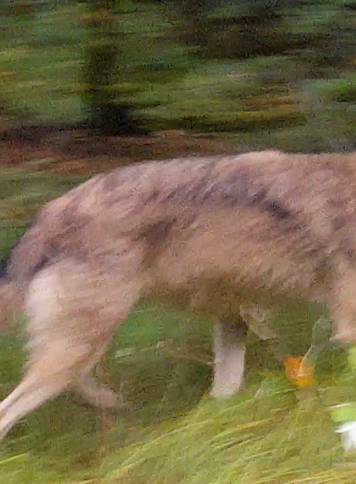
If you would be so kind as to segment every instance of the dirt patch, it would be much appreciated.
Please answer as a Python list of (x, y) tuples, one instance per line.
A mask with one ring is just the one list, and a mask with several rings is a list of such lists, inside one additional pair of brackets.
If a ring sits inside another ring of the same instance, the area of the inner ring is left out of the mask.
[(143, 136), (104, 137), (85, 129), (74, 129), (55, 127), (28, 127), (24, 128), (0, 129), (0, 165), (6, 166), (21, 165), (30, 161), (40, 161), (31, 165), (33, 170), (51, 170), (64, 175), (89, 175), (121, 165), (148, 160), (159, 160), (177, 157), (207, 155), (213, 155), (236, 152), (236, 148), (232, 143), (212, 135), (195, 135), (182, 131), (169, 131)]

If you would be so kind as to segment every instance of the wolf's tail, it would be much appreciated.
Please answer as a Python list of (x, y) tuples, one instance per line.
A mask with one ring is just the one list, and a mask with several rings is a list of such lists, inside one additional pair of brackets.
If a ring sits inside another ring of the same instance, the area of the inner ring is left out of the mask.
[(12, 281), (8, 277), (0, 278), (0, 331), (4, 331), (10, 323), (11, 324), (18, 314), (19, 315), (23, 311), (24, 303), (24, 296), (23, 292), (19, 286)]

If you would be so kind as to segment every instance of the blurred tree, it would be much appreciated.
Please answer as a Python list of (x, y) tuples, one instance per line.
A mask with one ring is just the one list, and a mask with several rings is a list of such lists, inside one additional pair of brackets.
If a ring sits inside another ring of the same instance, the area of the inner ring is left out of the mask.
[(86, 20), (89, 38), (86, 46), (85, 59), (85, 82), (87, 87), (84, 92), (84, 102), (87, 107), (89, 118), (88, 122), (90, 127), (101, 131), (107, 134), (143, 134), (147, 132), (141, 128), (133, 117), (131, 104), (120, 102), (120, 97), (115, 87), (120, 70), (119, 57), (122, 41), (117, 26), (115, 8), (116, 0), (91, 0), (87, 2), (89, 11)]
[(207, 58), (228, 58), (245, 59), (258, 56), (268, 56), (282, 53), (291, 47), (298, 47), (309, 39), (298, 37), (285, 31), (282, 27), (285, 14), (291, 11), (296, 7), (301, 8), (301, 2), (296, 0), (177, 0), (172, 3), (180, 10), (183, 20), (183, 27), (181, 31), (181, 39), (190, 43), (196, 44), (200, 49), (200, 54)]

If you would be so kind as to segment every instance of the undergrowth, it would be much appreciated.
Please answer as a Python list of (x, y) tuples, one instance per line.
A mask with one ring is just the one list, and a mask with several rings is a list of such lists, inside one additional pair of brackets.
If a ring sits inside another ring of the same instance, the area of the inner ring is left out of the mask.
[[(138, 310), (118, 335), (99, 371), (99, 377), (107, 381), (120, 395), (121, 403), (117, 413), (101, 412), (86, 406), (75, 395), (67, 394), (46, 405), (28, 417), (14, 429), (2, 444), (0, 454), (0, 483), (90, 482), (135, 483), (220, 483), (351, 483), (356, 470), (355, 455), (345, 456), (330, 416), (330, 406), (353, 396), (353, 383), (345, 370), (345, 359), (342, 350), (330, 347), (325, 350), (317, 364), (317, 386), (307, 390), (296, 390), (287, 380), (273, 348), (250, 336), (246, 388), (237, 396), (225, 402), (216, 402), (208, 397), (211, 374), (211, 326), (204, 322), (191, 319), (186, 315), (162, 308), (145, 307)], [(1, 339), (0, 367), (1, 397), (5, 396), (19, 379), (24, 359), (20, 325)], [(308, 328), (313, 311), (303, 309), (299, 313), (290, 311), (283, 337), (288, 341), (287, 327), (295, 328), (289, 337), (303, 339), (306, 348), (308, 335), (302, 323), (298, 325), (292, 323), (303, 320)], [(291, 347), (283, 344), (277, 354), (291, 354), (293, 345), (290, 340)], [(287, 314), (282, 314), (274, 321), (280, 328), (286, 321)]]

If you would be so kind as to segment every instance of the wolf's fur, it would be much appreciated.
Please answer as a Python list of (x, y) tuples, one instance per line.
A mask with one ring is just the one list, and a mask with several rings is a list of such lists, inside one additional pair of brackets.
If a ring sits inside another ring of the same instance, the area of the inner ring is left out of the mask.
[[(241, 304), (256, 304), (271, 307), (297, 300), (315, 300), (327, 305), (335, 322), (335, 337), (347, 342), (356, 342), (356, 154), (290, 155), (272, 151), (217, 158), (175, 160), (165, 163), (152, 163), (120, 169), (94, 178), (47, 205), (40, 213), (36, 224), (28, 231), (14, 251), (9, 268), (8, 283), (1, 288), (3, 317), (11, 310), (23, 308), (28, 317), (30, 361), (22, 382), (0, 406), (0, 432), (4, 435), (20, 417), (74, 385), (93, 401), (102, 394), (105, 404), (111, 404), (114, 398), (109, 389), (97, 387), (89, 374), (104, 352), (116, 327), (123, 322), (138, 300), (156, 298), (168, 300), (222, 321), (217, 331), (217, 367), (214, 393), (230, 393), (241, 385), (241, 373), (232, 377), (232, 368), (242, 364), (244, 348), (225, 316), (239, 313)], [(222, 378), (227, 380), (226, 388), (218, 389)]]

